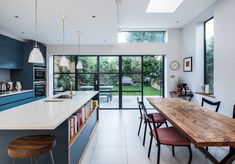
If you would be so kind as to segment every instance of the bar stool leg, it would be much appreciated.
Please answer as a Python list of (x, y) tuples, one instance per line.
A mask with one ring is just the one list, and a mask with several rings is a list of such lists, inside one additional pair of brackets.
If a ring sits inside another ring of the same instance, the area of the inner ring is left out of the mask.
[(50, 149), (51, 161), (52, 159), (52, 164), (55, 164), (52, 152)]
[(13, 160), (13, 164), (16, 164), (16, 162), (15, 158), (11, 159)]
[(33, 158), (31, 156), (30, 160), (31, 158), (31, 164), (33, 164)]
[(35, 159), (35, 164), (39, 163), (38, 162), (38, 156), (36, 156)]

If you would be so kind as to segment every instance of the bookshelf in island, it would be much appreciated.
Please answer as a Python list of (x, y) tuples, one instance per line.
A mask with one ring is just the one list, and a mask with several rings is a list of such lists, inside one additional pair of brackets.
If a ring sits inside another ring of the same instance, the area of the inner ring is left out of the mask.
[[(4, 111), (0, 113), (0, 155), (1, 153), (0, 163), (11, 164), (12, 160), (7, 156), (7, 147), (10, 142), (16, 138), (31, 135), (43, 135), (48, 134), (56, 137), (56, 145), (53, 151), (56, 164), (77, 164), (79, 161), (91, 135), (99, 119), (99, 96), (97, 91), (76, 91), (74, 94), (73, 99), (57, 99), (57, 97), (61, 95), (59, 94), (54, 97), (40, 100)], [(39, 157), (38, 163), (51, 163), (50, 154), (46, 154)], [(31, 160), (23, 159), (17, 159), (17, 164), (21, 164), (29, 162)], [(60, 93), (64, 95), (69, 93)]]

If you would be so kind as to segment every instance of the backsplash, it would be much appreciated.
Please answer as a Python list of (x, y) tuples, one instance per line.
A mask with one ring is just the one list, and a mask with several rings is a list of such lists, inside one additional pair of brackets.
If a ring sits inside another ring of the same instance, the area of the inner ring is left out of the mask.
[(0, 81), (2, 81), (6, 82), (10, 80), (10, 70), (8, 69), (0, 69)]

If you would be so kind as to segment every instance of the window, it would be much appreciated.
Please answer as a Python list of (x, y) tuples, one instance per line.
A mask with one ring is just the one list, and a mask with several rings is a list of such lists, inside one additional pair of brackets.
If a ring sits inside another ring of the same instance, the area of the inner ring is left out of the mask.
[(166, 42), (166, 31), (130, 31), (126, 32), (122, 32), (118, 33), (118, 42), (121, 43), (162, 43)]
[(210, 93), (213, 93), (214, 91), (214, 19), (212, 18), (208, 20), (204, 23), (204, 38), (205, 42), (204, 47), (205, 51), (204, 52), (204, 82), (205, 84), (209, 84), (210, 88)]

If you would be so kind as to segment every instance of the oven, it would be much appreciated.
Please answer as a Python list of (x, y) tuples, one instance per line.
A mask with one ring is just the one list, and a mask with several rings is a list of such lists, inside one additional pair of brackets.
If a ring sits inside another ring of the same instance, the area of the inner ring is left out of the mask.
[(46, 95), (46, 82), (34, 82), (34, 88), (35, 98), (45, 97)]
[(41, 81), (46, 81), (46, 68), (42, 67), (34, 67), (34, 82)]

